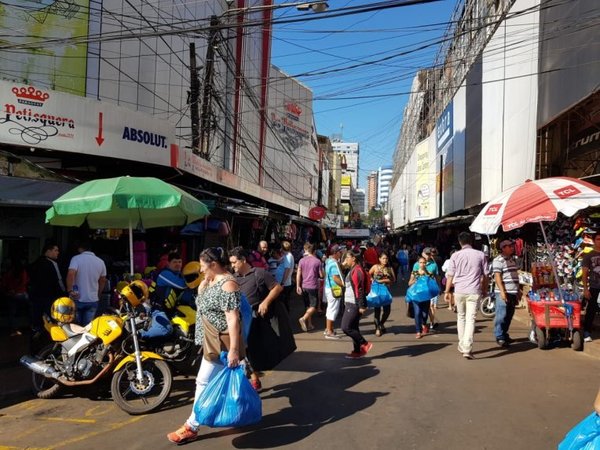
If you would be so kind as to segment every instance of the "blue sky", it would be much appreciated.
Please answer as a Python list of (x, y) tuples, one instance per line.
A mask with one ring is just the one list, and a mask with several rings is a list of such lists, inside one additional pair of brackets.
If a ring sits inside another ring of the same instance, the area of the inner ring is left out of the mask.
[[(359, 187), (366, 188), (366, 176), (378, 167), (392, 164), (392, 157), (399, 134), (403, 111), (414, 76), (419, 69), (431, 66), (440, 47), (438, 40), (442, 37), (456, 5), (456, 0), (445, 0), (432, 3), (395, 8), (341, 17), (325, 18), (321, 20), (275, 25), (273, 35), (272, 62), (285, 72), (296, 77), (313, 91), (315, 99), (313, 106), (318, 134), (329, 136), (342, 133), (345, 141), (361, 143)], [(339, 8), (373, 4), (371, 0), (329, 0), (329, 13)], [(293, 8), (281, 8), (275, 17), (290, 18), (299, 17), (303, 14), (318, 14), (309, 12), (300, 13)]]

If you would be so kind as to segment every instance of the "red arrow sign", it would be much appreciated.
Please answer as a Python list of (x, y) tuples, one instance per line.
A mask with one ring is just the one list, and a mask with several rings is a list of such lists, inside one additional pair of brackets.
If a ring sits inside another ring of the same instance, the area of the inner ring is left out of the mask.
[(100, 147), (104, 141), (103, 134), (103, 113), (99, 112), (98, 120), (99, 122), (98, 136), (94, 138)]

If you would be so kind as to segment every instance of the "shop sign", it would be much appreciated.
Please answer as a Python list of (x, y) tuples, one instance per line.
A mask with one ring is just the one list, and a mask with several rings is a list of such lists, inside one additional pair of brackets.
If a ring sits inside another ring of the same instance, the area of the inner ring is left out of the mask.
[(351, 186), (352, 184), (351, 174), (345, 174), (341, 176), (341, 181), (340, 185), (343, 186)]
[(327, 211), (325, 207), (319, 206), (315, 206), (309, 210), (308, 217), (312, 220), (319, 221), (325, 217)]
[(349, 202), (350, 200), (350, 194), (351, 190), (349, 186), (343, 186), (342, 188), (341, 186), (340, 196), (340, 200), (344, 202)]
[(0, 80), (0, 143), (47, 149), (138, 161), (167, 166), (171, 165), (171, 146), (175, 145), (175, 127), (164, 120), (114, 105), (60, 92), (27, 85)]

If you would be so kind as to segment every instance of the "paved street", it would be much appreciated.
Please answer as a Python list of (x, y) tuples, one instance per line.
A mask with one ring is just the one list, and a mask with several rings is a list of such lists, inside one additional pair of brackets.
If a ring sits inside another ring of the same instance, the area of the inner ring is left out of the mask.
[[(263, 420), (259, 425), (242, 429), (202, 429), (203, 438), (187, 447), (219, 449), (233, 448), (408, 449), (553, 449), (567, 430), (589, 412), (598, 387), (597, 378), (600, 361), (566, 347), (540, 351), (526, 340), (527, 328), (522, 311), (520, 321), (513, 322), (512, 335), (518, 340), (508, 351), (497, 347), (491, 332), (491, 321), (479, 321), (474, 351), (476, 360), (464, 360), (456, 349), (454, 314), (445, 309), (439, 311), (440, 331), (416, 341), (411, 320), (405, 317), (403, 302), (396, 300), (386, 336), (375, 339), (369, 317), (363, 320), (363, 329), (376, 344), (369, 357), (355, 362), (342, 358), (352, 347), (347, 337), (339, 341), (324, 340), (321, 332), (297, 334), (298, 350), (276, 369), (263, 377)], [(55, 400), (28, 400), (0, 410), (0, 448), (88, 449), (114, 447), (133, 449), (162, 449), (173, 448), (164, 435), (182, 424), (192, 407), (193, 379), (177, 378), (171, 398), (164, 411), (146, 416), (127, 416), (108, 399), (94, 400), (81, 397), (62, 398)]]

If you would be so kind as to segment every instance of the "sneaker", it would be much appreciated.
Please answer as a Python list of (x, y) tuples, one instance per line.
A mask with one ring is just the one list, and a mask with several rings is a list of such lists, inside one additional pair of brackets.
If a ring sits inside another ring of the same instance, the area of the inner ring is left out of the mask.
[(430, 328), (433, 330), (436, 330), (438, 326), (438, 325), (437, 321), (436, 323), (432, 323)]
[(422, 334), (425, 335), (429, 333), (429, 327), (427, 325), (423, 325), (422, 328)]
[(537, 340), (535, 331), (533, 330), (531, 330), (529, 336), (529, 341), (534, 344), (537, 344)]
[(509, 336), (508, 335), (505, 339), (505, 341), (509, 344), (511, 344), (515, 342), (515, 340)]
[(336, 340), (341, 339), (341, 338), (342, 337), (334, 332), (332, 333), (325, 333), (325, 338), (328, 339)]
[(474, 359), (474, 355), (470, 352), (466, 353), (463, 353), (463, 357), (470, 360)]
[(196, 440), (198, 436), (198, 432), (193, 430), (189, 425), (185, 424), (177, 430), (167, 435), (168, 440), (179, 445)]
[(592, 342), (593, 340), (591, 336), (591, 334), (586, 332), (585, 334), (584, 332), (584, 342)]
[(310, 331), (314, 330), (315, 328), (315, 326), (311, 324), (309, 325), (307, 325), (307, 330)]
[(250, 383), (253, 388), (256, 392), (260, 392), (262, 389), (262, 385), (260, 379), (250, 379)]
[(501, 347), (508, 347), (508, 342), (503, 339), (497, 339), (497, 344)]
[(348, 359), (359, 359), (363, 357), (364, 356), (362, 353), (353, 351), (353, 352), (350, 353), (345, 355), (345, 358)]
[(365, 355), (372, 349), (373, 345), (372, 343), (368, 342), (366, 342), (366, 343), (360, 346), (361, 354), (362, 355), (364, 356)]
[(302, 331), (307, 332), (308, 330), (306, 322), (304, 318), (303, 317), (299, 319), (299, 323), (302, 330)]
[(378, 337), (379, 337), (383, 334), (382, 333), (380, 328), (377, 328), (375, 332), (375, 336)]

